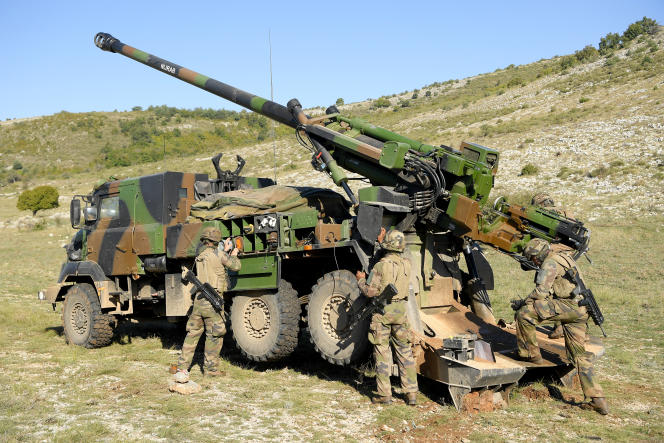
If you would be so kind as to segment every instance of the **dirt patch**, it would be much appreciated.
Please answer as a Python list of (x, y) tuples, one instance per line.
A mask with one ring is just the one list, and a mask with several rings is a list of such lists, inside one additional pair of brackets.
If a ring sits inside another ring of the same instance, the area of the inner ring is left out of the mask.
[[(410, 433), (409, 438), (416, 442), (445, 441), (454, 441), (452, 442), (466, 441), (472, 430), (466, 417), (461, 416), (457, 416), (452, 419), (448, 419), (444, 417), (436, 416), (424, 421), (415, 429)], [(403, 436), (399, 436), (398, 439), (403, 439)]]
[(535, 401), (550, 398), (550, 395), (547, 389), (539, 389), (532, 386), (528, 386), (520, 390), (520, 393), (530, 401)]
[(462, 403), (462, 411), (473, 414), (473, 413), (486, 412), (492, 411), (501, 407), (501, 405), (494, 402), (494, 395), (493, 391), (486, 390), (488, 391), (476, 392), (472, 392), (464, 396)]

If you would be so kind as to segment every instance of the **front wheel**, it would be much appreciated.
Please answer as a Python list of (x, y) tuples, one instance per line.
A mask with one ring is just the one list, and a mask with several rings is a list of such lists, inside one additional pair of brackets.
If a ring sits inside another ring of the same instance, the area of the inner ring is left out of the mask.
[(279, 290), (275, 292), (265, 293), (258, 295), (234, 295), (231, 310), (231, 327), (236, 345), (247, 359), (254, 361), (275, 361), (290, 355), (298, 345), (300, 306), (296, 292), (288, 282), (281, 280)]
[(90, 348), (102, 347), (110, 344), (113, 336), (113, 317), (102, 313), (98, 297), (93, 285), (86, 283), (80, 283), (74, 285), (68, 290), (63, 304), (62, 315), (64, 332), (67, 343)]

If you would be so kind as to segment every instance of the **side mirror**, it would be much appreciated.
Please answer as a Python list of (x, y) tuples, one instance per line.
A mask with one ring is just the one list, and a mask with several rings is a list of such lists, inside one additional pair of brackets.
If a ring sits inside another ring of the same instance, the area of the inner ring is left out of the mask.
[(73, 198), (70, 204), (70, 221), (73, 229), (79, 227), (81, 216), (81, 201), (77, 198)]
[(84, 211), (84, 216), (86, 223), (91, 222), (93, 222), (97, 220), (97, 207), (95, 206), (86, 206), (85, 210)]

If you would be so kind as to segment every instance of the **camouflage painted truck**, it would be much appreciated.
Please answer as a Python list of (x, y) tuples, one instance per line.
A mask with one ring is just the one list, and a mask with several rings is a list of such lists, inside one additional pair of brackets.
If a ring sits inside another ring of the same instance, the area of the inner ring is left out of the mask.
[[(185, 316), (191, 300), (180, 278), (181, 268), (190, 264), (196, 252), (199, 232), (207, 225), (219, 226), (224, 236), (232, 236), (241, 250), (242, 270), (232, 275), (231, 290), (226, 295), (234, 341), (245, 357), (258, 361), (281, 359), (294, 351), (300, 331), (305, 330), (322, 358), (339, 366), (357, 362), (366, 356), (368, 321), (357, 323), (353, 321), (368, 302), (359, 293), (353, 271), (370, 268), (378, 253), (375, 241), (381, 226), (404, 230), (413, 271), (408, 304), (419, 374), (445, 384), (457, 408), (470, 391), (498, 392), (516, 384), (529, 369), (545, 369), (569, 381), (572, 367), (566, 359), (563, 340), (550, 340), (542, 330), (538, 336), (545, 363), (536, 365), (511, 359), (508, 354), (516, 348), (515, 330), (496, 325), (487, 291), (493, 289), (493, 273), (479, 246), (487, 245), (520, 260), (523, 267), (530, 266), (518, 255), (532, 237), (544, 238), (558, 248), (572, 249), (577, 258), (587, 251), (591, 234), (582, 223), (539, 207), (510, 205), (503, 197), (488, 203), (498, 168), (499, 152), (473, 143), (462, 143), (459, 149), (422, 143), (361, 120), (344, 116), (332, 105), (322, 116), (308, 117), (296, 98), (284, 106), (251, 94), (125, 44), (105, 33), (95, 35), (95, 44), (104, 51), (116, 52), (293, 128), (297, 140), (312, 153), (312, 167), (329, 175), (345, 196), (323, 189), (276, 187), (269, 180), (244, 178), (219, 171), (216, 180), (203, 175), (171, 172), (105, 184), (89, 196), (76, 197), (72, 203), (72, 222), (75, 226), (82, 201), (86, 219), (71, 244), (57, 284), (40, 296), (53, 303), (64, 300), (63, 319), (68, 340), (91, 348), (110, 341), (112, 316), (131, 316), (143, 312), (175, 318)], [(347, 170), (360, 175), (370, 183), (355, 194), (348, 185)], [(588, 348), (599, 357), (604, 348), (596, 342)], [(457, 265), (463, 255), (468, 273)], [(248, 205), (237, 211), (237, 202)]]

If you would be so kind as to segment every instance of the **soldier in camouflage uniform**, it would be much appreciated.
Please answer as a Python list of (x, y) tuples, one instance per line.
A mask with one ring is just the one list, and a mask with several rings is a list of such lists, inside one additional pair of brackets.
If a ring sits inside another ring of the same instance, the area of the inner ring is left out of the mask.
[(519, 308), (516, 314), (518, 355), (522, 359), (538, 364), (543, 362), (536, 336), (536, 326), (545, 321), (561, 321), (568, 358), (578, 371), (582, 389), (585, 397), (591, 399), (590, 406), (603, 415), (608, 413), (607, 404), (601, 387), (595, 382), (592, 362), (585, 350), (585, 344), (588, 316), (585, 306), (578, 306), (579, 299), (573, 292), (576, 286), (565, 274), (569, 268), (579, 269), (572, 257), (561, 252), (553, 252), (546, 241), (539, 239), (533, 239), (526, 246), (523, 255), (539, 267), (535, 280), (536, 287), (529, 295), (524, 302), (520, 300), (513, 300), (513, 308)]
[[(195, 350), (201, 336), (205, 329), (206, 337), (204, 355), (204, 368), (206, 375), (216, 376), (222, 374), (219, 370), (219, 356), (226, 330), (225, 323), (225, 313), (215, 311), (210, 302), (199, 294), (194, 299), (190, 316), (187, 323), (187, 335), (182, 346), (182, 351), (177, 364), (176, 381), (183, 382), (189, 381), (188, 370), (192, 362)], [(227, 268), (233, 271), (238, 271), (241, 265), (237, 256), (238, 250), (234, 249), (231, 254), (227, 254), (232, 248), (232, 242), (230, 238), (224, 242), (224, 251), (217, 250), (221, 237), (221, 233), (218, 228), (209, 227), (204, 229), (201, 235), (201, 242), (204, 248), (195, 259), (196, 273), (202, 284), (208, 283), (219, 292), (222, 296), (227, 287)]]
[(391, 341), (397, 358), (402, 388), (408, 405), (416, 405), (416, 397), (418, 389), (416, 367), (411, 348), (410, 327), (407, 316), (407, 304), (411, 267), (410, 263), (402, 254), (405, 248), (405, 235), (397, 230), (391, 230), (386, 234), (382, 227), (377, 240), (387, 252), (373, 268), (367, 281), (365, 272), (358, 271), (356, 275), (361, 292), (368, 297), (378, 297), (389, 283), (393, 283), (398, 292), (386, 306), (383, 311), (374, 313), (372, 318), (369, 335), (369, 340), (374, 346), (377, 388), (378, 396), (371, 400), (375, 403), (389, 404), (392, 400), (390, 379), (392, 364), (392, 350), (390, 346)]
[[(532, 197), (531, 202), (532, 205), (539, 206), (562, 216), (573, 219), (574, 218), (571, 213), (565, 208), (556, 206), (554, 201), (550, 195), (546, 193), (537, 193)], [(554, 330), (549, 334), (549, 338), (556, 339), (563, 337), (563, 330), (561, 322), (554, 322)]]

